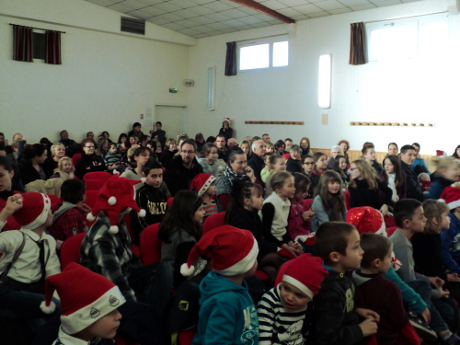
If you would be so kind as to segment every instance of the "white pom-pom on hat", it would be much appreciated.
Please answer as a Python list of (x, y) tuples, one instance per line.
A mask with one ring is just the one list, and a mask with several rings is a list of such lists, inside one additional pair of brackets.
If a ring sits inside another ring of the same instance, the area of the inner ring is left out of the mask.
[(185, 263), (181, 265), (180, 272), (183, 276), (191, 276), (193, 273), (195, 269), (195, 268), (192, 264), (189, 268), (187, 264), (188, 263)]
[(146, 177), (142, 177), (141, 180), (141, 182), (145, 183), (146, 181)]
[(112, 234), (117, 234), (119, 230), (118, 226), (117, 225), (113, 225), (109, 228), (108, 232)]
[(112, 196), (108, 199), (108, 204), (112, 206), (116, 204), (117, 200), (116, 197)]
[(55, 303), (52, 301), (51, 301), (49, 306), (46, 306), (46, 302), (44, 301), (40, 303), (40, 308), (44, 314), (50, 314), (54, 312), (56, 307)]
[(138, 212), (138, 216), (142, 218), (146, 216), (146, 211), (143, 209), (142, 209)]
[(92, 212), (88, 213), (86, 217), (88, 221), (92, 221), (91, 222), (95, 220), (97, 218), (91, 213)]

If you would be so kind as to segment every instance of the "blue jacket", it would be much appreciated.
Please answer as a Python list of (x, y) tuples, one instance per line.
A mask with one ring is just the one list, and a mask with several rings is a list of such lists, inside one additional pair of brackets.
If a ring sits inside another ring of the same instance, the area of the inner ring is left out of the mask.
[(228, 279), (218, 275), (215, 271), (211, 271), (200, 283), (200, 304), (199, 321), (197, 327), (197, 332), (192, 343), (194, 345), (203, 344), (238, 344), (257, 345), (259, 336), (259, 325), (257, 311), (249, 294), (246, 283), (243, 280), (243, 286), (238, 285)]
[(460, 258), (460, 220), (453, 214), (449, 212), (449, 216), (451, 220), (450, 226), (448, 230), (441, 231), (440, 235), (441, 237), (441, 255), (443, 260), (449, 268), (451, 270), (455, 273), (460, 273), (460, 266), (457, 262)]

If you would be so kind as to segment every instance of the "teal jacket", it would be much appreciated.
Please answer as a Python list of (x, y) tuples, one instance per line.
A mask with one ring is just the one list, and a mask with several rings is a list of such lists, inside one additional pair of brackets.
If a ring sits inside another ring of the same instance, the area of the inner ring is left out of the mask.
[(211, 271), (202, 281), (200, 285), (200, 305), (199, 320), (197, 328), (197, 332), (192, 343), (193, 345), (218, 344), (238, 344), (257, 345), (259, 336), (259, 325), (257, 311), (249, 294), (246, 283), (243, 280), (243, 286), (238, 285), (231, 281), (223, 277), (218, 275), (215, 271)]

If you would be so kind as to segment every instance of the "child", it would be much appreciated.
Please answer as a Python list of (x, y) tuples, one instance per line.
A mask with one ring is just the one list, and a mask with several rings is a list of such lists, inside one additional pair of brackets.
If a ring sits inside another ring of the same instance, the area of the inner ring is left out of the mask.
[(274, 153), (274, 144), (271, 142), (267, 142), (265, 143), (266, 147), (266, 153)]
[(342, 178), (342, 188), (345, 189), (347, 188), (349, 181), (349, 177), (347, 169), (347, 164), (346, 159), (345, 157), (341, 155), (337, 155), (335, 158), (334, 163), (333, 170), (339, 173)]
[(401, 165), (399, 156), (393, 155), (388, 155), (384, 160), (384, 169), (379, 175), (380, 179), (383, 183), (387, 184), (392, 191), (392, 205), (401, 199), (406, 199), (406, 177), (405, 173), (401, 169)]
[(272, 189), (270, 185), (273, 174), (282, 171), (286, 171), (286, 160), (283, 156), (272, 154), (270, 154), (268, 162), (265, 167), (261, 172), (261, 176), (262, 180), (266, 184), (265, 193), (268, 198), (272, 193)]
[(310, 225), (314, 212), (312, 208), (308, 210), (305, 209), (303, 201), (308, 192), (310, 181), (307, 177), (299, 173), (294, 173), (295, 194), (294, 198), (290, 199), (291, 204), (288, 221), (288, 225), (287, 229), (290, 236), (294, 241), (299, 243), (306, 249), (304, 243), (310, 233)]
[[(13, 215), (21, 227), (21, 230), (13, 230), (0, 233), (0, 252), (4, 254), (0, 259), (0, 272), (2, 283), (0, 283), (0, 314), (23, 325), (24, 332), (37, 330), (35, 329), (28, 329), (39, 325), (27, 323), (31, 319), (37, 319), (50, 318), (60, 313), (59, 302), (55, 302), (58, 306), (53, 314), (45, 314), (40, 310), (39, 305), (45, 298), (40, 292), (40, 288), (47, 277), (61, 272), (60, 263), (56, 253), (56, 243), (53, 237), (47, 234), (44, 230), (52, 223), (51, 202), (48, 196), (44, 194), (32, 192), (33, 193), (16, 194), (8, 198), (6, 205), (0, 214), (9, 216)], [(9, 334), (2, 333), (2, 340), (9, 338)], [(5, 223), (0, 222), (0, 231)]]
[(240, 229), (249, 230), (258, 242), (259, 254), (257, 257), (258, 264), (258, 268), (266, 273), (274, 283), (278, 270), (284, 261), (281, 256), (277, 254), (279, 248), (276, 244), (269, 242), (264, 238), (262, 228), (262, 222), (258, 213), (262, 208), (264, 199), (263, 196), (263, 189), (260, 185), (249, 182), (245, 182), (240, 184), (235, 185), (231, 200), (225, 216), (225, 223)]
[(131, 212), (131, 226), (133, 237), (133, 243), (138, 244), (143, 230), (150, 225), (161, 222), (164, 218), (167, 210), (167, 201), (170, 196), (169, 191), (164, 187), (163, 180), (163, 165), (154, 159), (149, 159), (147, 163), (142, 168), (143, 173), (146, 177), (145, 182), (136, 192), (136, 202), (140, 209), (145, 209), (146, 211), (145, 217), (140, 217), (138, 213), (134, 211)]
[(204, 173), (198, 173), (192, 181), (190, 186), (190, 190), (197, 192), (198, 196), (202, 197), (203, 201), (203, 209), (205, 213), (203, 218), (203, 222), (208, 217), (213, 214), (217, 213), (217, 205), (215, 201), (212, 197), (215, 193), (216, 189), (216, 178), (212, 175)]
[(212, 271), (200, 282), (200, 306), (198, 326), (192, 344), (196, 345), (203, 344), (245, 344), (250, 345), (258, 343), (259, 333), (259, 325), (256, 308), (248, 292), (247, 284), (243, 279), (252, 276), (256, 272), (258, 249), (257, 242), (249, 231), (235, 228), (228, 225), (224, 225), (207, 232), (192, 249), (186, 262), (181, 269), (182, 274), (191, 275), (195, 268), (192, 264), (203, 256), (211, 258)]
[(162, 155), (161, 163), (165, 166), (170, 162), (177, 153), (178, 151), (176, 141), (176, 140), (171, 138), (166, 141), (166, 143)]
[(429, 175), (428, 174), (423, 172), (418, 175), (418, 180), (422, 191), (425, 196), (428, 197), (430, 193), (431, 188), (433, 184)]
[[(272, 170), (273, 170), (270, 164), (270, 161), (271, 157), (277, 156), (273, 153), (265, 153), (263, 156), (263, 160), (265, 164), (265, 166), (261, 171), (261, 178), (264, 183), (266, 183), (266, 181), (267, 177), (271, 174)], [(262, 174), (264, 174), (264, 178), (262, 178)]]
[(263, 295), (258, 305), (258, 312), (260, 332), (259, 339), (259, 345), (282, 344), (295, 344), (306, 343), (306, 339), (310, 329), (313, 315), (313, 299), (320, 289), (322, 281), (328, 273), (326, 269), (322, 266), (318, 259), (308, 254), (303, 254), (297, 258), (286, 263), (287, 267), (282, 278), (282, 282)]
[(321, 224), (330, 221), (345, 221), (346, 214), (346, 210), (343, 193), (341, 186), (342, 180), (339, 174), (335, 171), (327, 170), (321, 177), (315, 193), (315, 197), (312, 204), (312, 207), (315, 211), (311, 226), (311, 231), (315, 232)]
[(263, 230), (264, 236), (268, 241), (274, 243), (279, 247), (285, 248), (292, 256), (296, 257), (302, 252), (302, 248), (292, 240), (287, 231), (289, 213), (291, 204), (289, 200), (290, 199), (294, 198), (295, 193), (294, 178), (289, 172), (279, 172), (274, 174), (270, 184), (274, 192), (265, 200), (261, 211), (262, 215)]
[(198, 196), (196, 192), (182, 190), (177, 193), (172, 203), (159, 227), (158, 237), (163, 241), (161, 251), (161, 260), (165, 262), (174, 270), (173, 277), (173, 286), (177, 288), (185, 279), (180, 273), (180, 266), (186, 259), (192, 248), (202, 235), (202, 224), (204, 216), (203, 201), (202, 197)]
[(218, 159), (218, 149), (216, 145), (212, 143), (205, 143), (201, 151), (202, 158), (198, 158), (198, 162), (202, 167), (204, 173), (210, 174), (214, 176), (217, 181), (222, 175), (225, 168), (226, 164), (222, 159)]
[[(436, 157), (431, 160), (436, 167), (436, 171), (432, 175), (433, 183), (429, 192), (429, 199), (438, 199), (444, 189), (459, 180), (460, 172), (459, 166), (457, 161), (452, 157)], [(421, 173), (419, 176), (419, 182), (424, 184), (429, 187), (429, 183), (421, 182)], [(426, 177), (424, 175), (423, 179), (426, 181)], [(428, 181), (430, 180), (428, 177)]]
[(301, 173), (302, 171), (301, 164), (301, 154), (302, 150), (299, 145), (293, 144), (295, 145), (292, 145), (289, 152), (290, 156), (286, 162), (286, 170), (292, 173), (296, 172)]
[(239, 146), (242, 151), (246, 154), (248, 160), (252, 155), (251, 145), (248, 140), (244, 140), (240, 142)]
[(420, 295), (428, 306), (431, 314), (431, 321), (430, 326), (437, 334), (440, 339), (447, 344), (460, 344), (460, 339), (450, 331), (445, 321), (450, 321), (455, 322), (455, 313), (447, 303), (442, 303), (443, 309), (437, 309), (434, 299), (446, 298), (449, 296), (449, 292), (442, 289), (444, 282), (440, 277), (429, 277), (414, 271), (413, 249), (410, 240), (415, 234), (423, 231), (426, 221), (423, 208), (421, 203), (414, 199), (404, 199), (397, 202), (394, 208), (395, 221), (399, 228), (393, 234), (389, 239), (393, 242), (395, 255), (401, 262), (402, 266), (397, 272), (400, 277)]
[(61, 197), (64, 202), (60, 207), (53, 215), (53, 220), (52, 225), (48, 227), (48, 231), (56, 240), (58, 250), (65, 240), (79, 233), (87, 232), (88, 228), (85, 221), (87, 213), (91, 211), (88, 206), (84, 204), (86, 197), (86, 189), (85, 184), (82, 180), (76, 179), (64, 181), (61, 187)]
[[(356, 308), (353, 300), (354, 288), (351, 278), (347, 271), (359, 268), (364, 253), (360, 246), (360, 236), (355, 227), (348, 223), (336, 222), (327, 222), (320, 225), (315, 237), (316, 249), (323, 260), (323, 264), (329, 273), (321, 284), (321, 288), (315, 299), (314, 325), (313, 329), (315, 344), (322, 345), (349, 344), (356, 344), (362, 342), (365, 337), (376, 334), (380, 317), (376, 312), (361, 308)], [(360, 321), (360, 317), (365, 320)]]
[(450, 210), (449, 217), (451, 221), (448, 230), (440, 232), (441, 242), (441, 253), (443, 260), (451, 271), (454, 273), (460, 274), (460, 250), (458, 243), (460, 236), (460, 188), (452, 187), (446, 187), (441, 196), (446, 202), (447, 205)]
[(362, 156), (371, 166), (375, 170), (377, 175), (381, 173), (383, 169), (381, 165), (376, 161), (374, 144), (370, 142), (365, 142), (363, 145), (362, 151)]
[(50, 177), (53, 178), (60, 178), (64, 180), (65, 181), (70, 179), (74, 179), (75, 177), (74, 173), (75, 169), (72, 162), (72, 159), (68, 157), (61, 157), (58, 163), (58, 167), (54, 170), (54, 174)]
[[(46, 300), (42, 304), (42, 308), (47, 311), (53, 310), (54, 304), (51, 300), (54, 291), (56, 290), (61, 300), (63, 314), (60, 317), (61, 323), (58, 338), (52, 345), (72, 345), (92, 343), (96, 343), (96, 338), (109, 339), (114, 338), (120, 325), (121, 315), (117, 308), (126, 302), (118, 287), (106, 278), (87, 269), (76, 263), (71, 262), (63, 272), (49, 277), (46, 282)], [(96, 344), (107, 344), (103, 339)]]
[[(397, 285), (387, 280), (384, 276), (390, 268), (393, 245), (388, 238), (374, 233), (366, 233), (361, 235), (360, 240), (360, 244), (364, 252), (361, 264), (361, 269), (353, 272), (353, 278), (356, 285), (355, 295), (354, 299), (357, 305), (374, 311), (380, 315), (380, 320), (376, 336), (378, 344), (386, 344), (390, 345), (398, 343), (398, 338), (402, 336), (401, 332), (409, 323), (409, 319), (404, 307), (401, 291)], [(416, 345), (420, 344), (419, 339), (411, 339), (410, 344)]]
[(324, 153), (320, 152), (316, 152), (313, 156), (313, 157), (315, 164), (313, 173), (318, 175), (322, 175), (327, 169), (327, 157)]
[(118, 153), (118, 151), (117, 144), (112, 142), (109, 147), (108, 151), (105, 156), (105, 164), (108, 170), (111, 171), (118, 168), (122, 161), (122, 155)]
[(311, 183), (306, 198), (309, 199), (313, 199), (315, 190), (316, 190), (318, 184), (320, 179), (320, 175), (316, 174), (314, 174), (315, 162), (313, 157), (309, 155), (306, 155), (302, 157), (302, 167), (303, 169), (302, 174), (309, 178), (309, 179)]

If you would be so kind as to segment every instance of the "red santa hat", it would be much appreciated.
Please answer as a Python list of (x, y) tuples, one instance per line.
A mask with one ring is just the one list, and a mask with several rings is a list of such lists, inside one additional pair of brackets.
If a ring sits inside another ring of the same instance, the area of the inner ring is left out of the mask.
[(240, 229), (227, 225), (223, 225), (205, 233), (192, 249), (188, 257), (187, 263), (181, 266), (181, 271), (182, 275), (187, 276), (192, 275), (195, 269), (193, 263), (201, 257), (211, 258), (212, 269), (218, 273), (223, 275), (230, 276), (248, 272), (253, 266), (256, 261), (259, 250), (257, 242), (250, 231)]
[(436, 156), (440, 157), (444, 157), (448, 155), (447, 154), (445, 151), (441, 150), (436, 150)]
[(102, 275), (95, 273), (76, 263), (73, 262), (66, 266), (62, 273), (56, 274), (48, 277), (46, 282), (45, 291), (45, 300), (40, 306), (43, 312), (48, 314), (54, 312), (55, 306), (52, 297), (55, 289), (59, 295), (62, 309), (61, 322), (62, 329), (68, 334), (74, 334), (86, 328), (125, 303), (125, 299), (117, 286)]
[(198, 194), (198, 196), (202, 196), (216, 179), (213, 175), (205, 173), (198, 173), (192, 181), (190, 188), (191, 191), (196, 191)]
[(50, 198), (46, 195), (41, 193), (35, 192), (31, 192), (22, 194), (22, 202), (23, 206), (13, 214), (15, 219), (21, 226), (23, 228), (32, 230), (37, 228), (45, 223), (47, 219), (49, 212), (51, 208), (51, 202)]
[(223, 122), (228, 122), (226, 123), (230, 124), (230, 118), (226, 117), (227, 118), (223, 118)]
[(318, 257), (315, 257), (310, 254), (301, 254), (299, 257), (289, 261), (289, 265), (284, 272), (282, 281), (290, 284), (294, 286), (310, 298), (313, 299), (314, 296), (317, 295), (321, 287), (321, 284), (328, 272), (322, 264), (322, 260)]
[(454, 187), (446, 187), (443, 191), (440, 197), (440, 201), (443, 201), (442, 200), (446, 203), (450, 210), (460, 206), (460, 188)]
[(145, 210), (141, 210), (135, 201), (136, 192), (134, 185), (142, 181), (136, 180), (131, 180), (124, 177), (120, 177), (116, 173), (105, 182), (99, 191), (95, 204), (90, 213), (88, 213), (87, 218), (90, 221), (94, 221), (97, 215), (100, 211), (104, 211), (110, 219), (111, 225), (109, 232), (115, 235), (119, 230), (117, 224), (117, 220), (120, 214), (130, 208), (131, 208), (137, 211), (140, 217), (145, 217)]
[(383, 215), (378, 211), (371, 207), (366, 206), (364, 207), (356, 207), (349, 210), (346, 215), (346, 219), (347, 223), (354, 225), (358, 231), (360, 235), (366, 233), (374, 233), (386, 236), (386, 228)]

